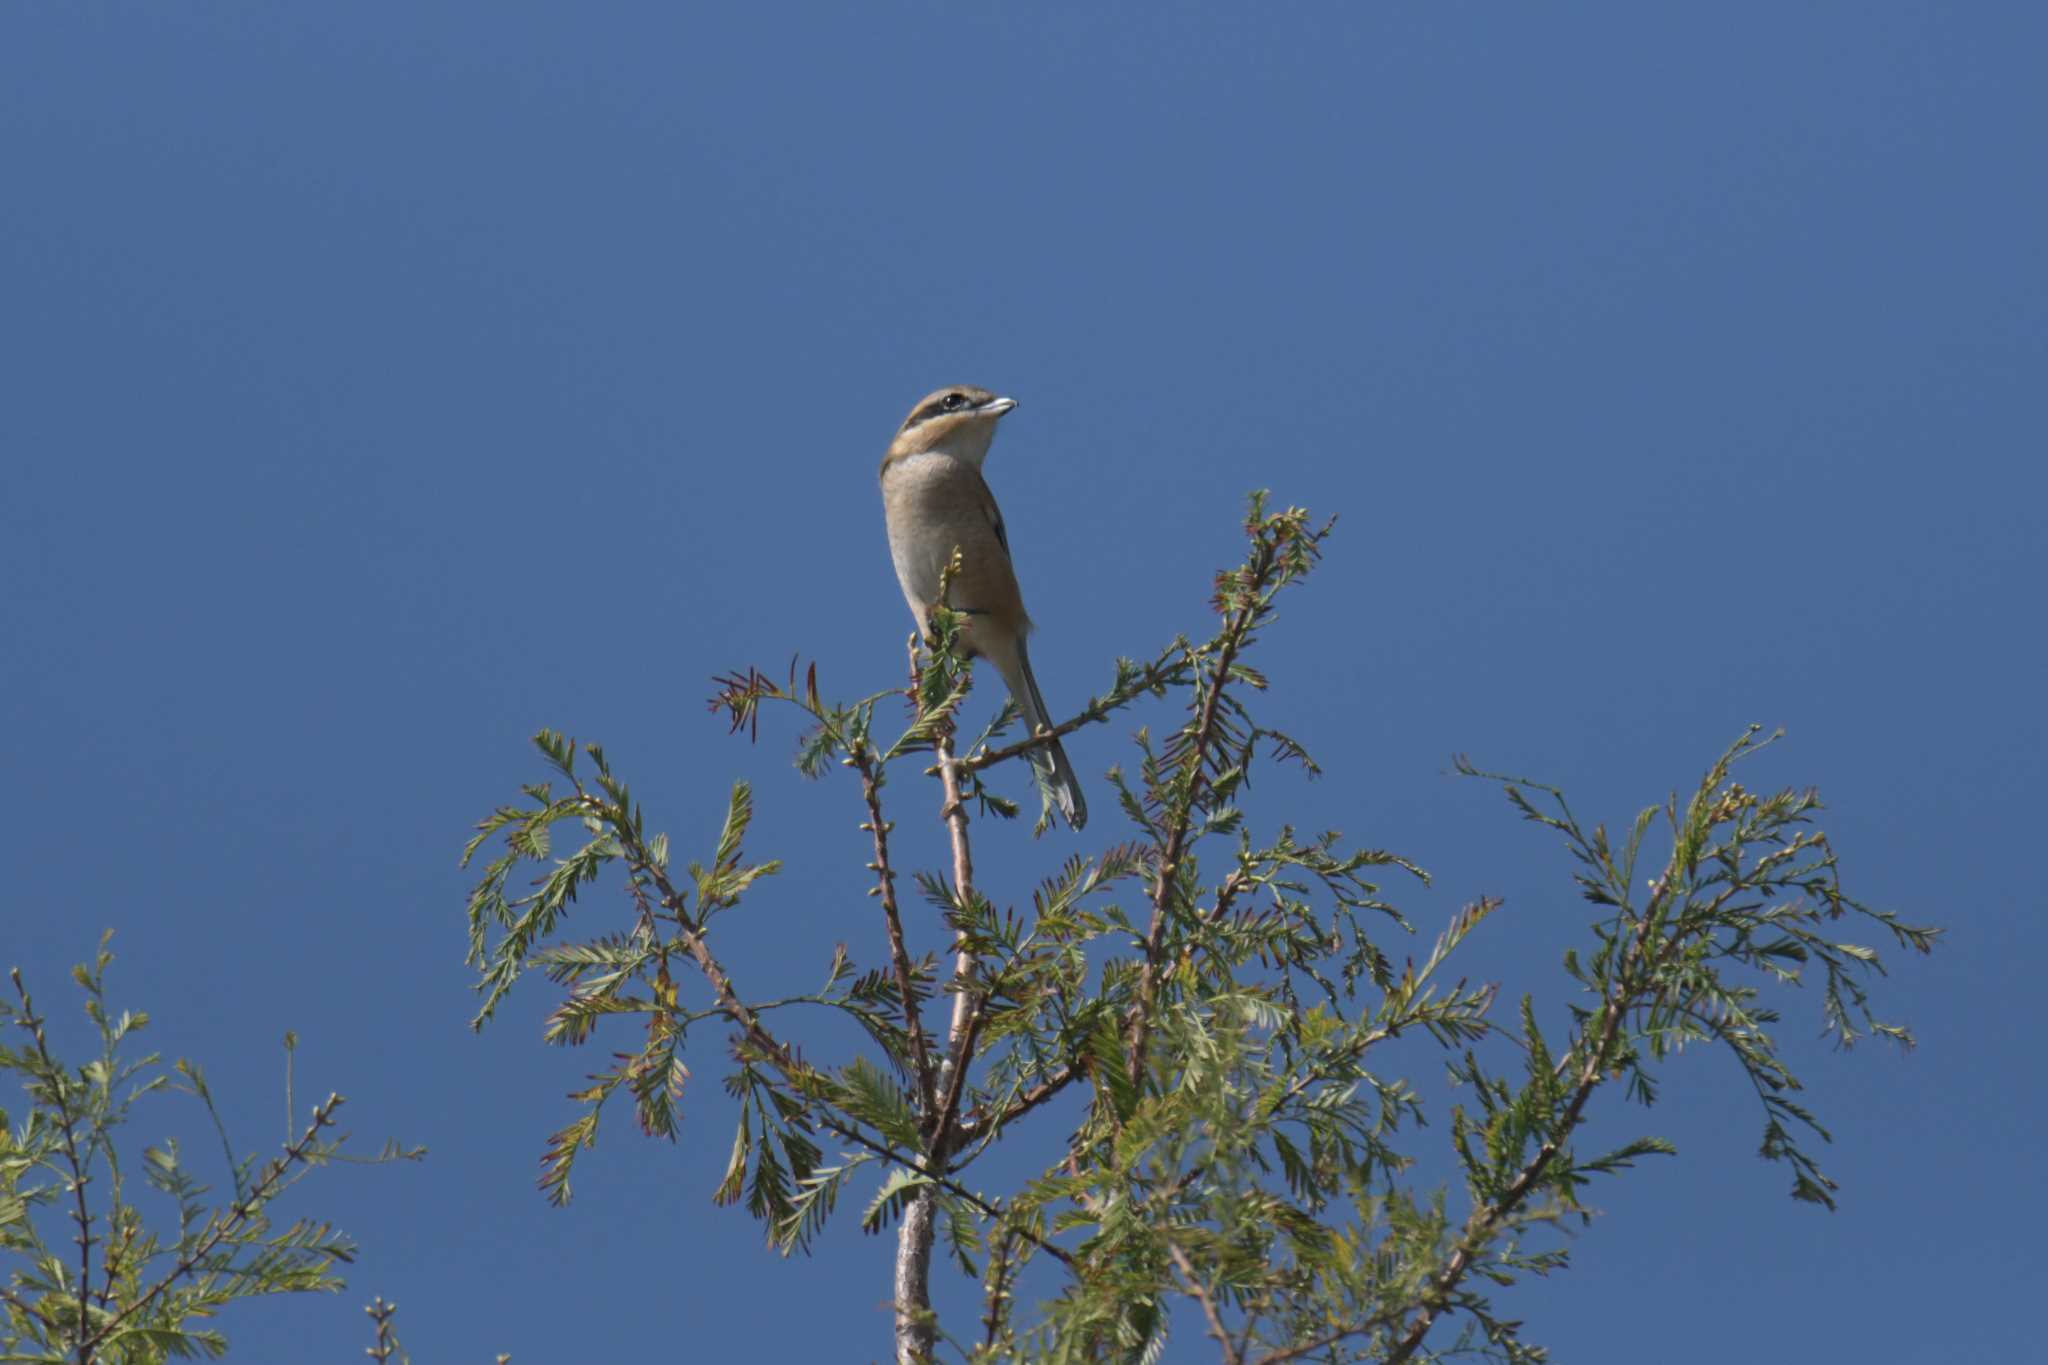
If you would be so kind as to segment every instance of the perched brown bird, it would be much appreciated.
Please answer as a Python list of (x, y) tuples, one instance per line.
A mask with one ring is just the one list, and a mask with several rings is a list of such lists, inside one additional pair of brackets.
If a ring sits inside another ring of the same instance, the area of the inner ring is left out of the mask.
[[(976, 387), (956, 386), (935, 391), (917, 404), (899, 429), (879, 467), (891, 554), (901, 587), (921, 630), (938, 593), (942, 571), (957, 547), (963, 562), (952, 580), (949, 607), (969, 617), (963, 638), (969, 654), (987, 658), (1001, 675), (1032, 733), (1053, 725), (1032, 672), (1025, 638), (1034, 627), (1023, 604), (1000, 511), (981, 471), (999, 419), (1016, 406), (1013, 400)], [(1030, 751), (1030, 759), (1048, 785), (1067, 823), (1077, 830), (1085, 824), (1086, 807), (1076, 775), (1060, 743), (1056, 740)]]

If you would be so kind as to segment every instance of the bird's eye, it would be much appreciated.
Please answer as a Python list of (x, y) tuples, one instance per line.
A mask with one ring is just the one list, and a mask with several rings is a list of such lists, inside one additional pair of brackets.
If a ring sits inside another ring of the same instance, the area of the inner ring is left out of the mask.
[(949, 411), (956, 410), (965, 405), (966, 400), (963, 394), (957, 393), (949, 393), (942, 401), (943, 408)]

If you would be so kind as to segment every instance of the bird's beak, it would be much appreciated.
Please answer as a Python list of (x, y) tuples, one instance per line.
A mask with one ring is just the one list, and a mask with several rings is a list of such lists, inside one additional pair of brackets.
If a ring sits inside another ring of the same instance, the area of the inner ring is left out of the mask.
[(1017, 406), (1016, 400), (1008, 397), (999, 397), (993, 399), (981, 406), (979, 413), (992, 417), (999, 417), (1005, 414)]

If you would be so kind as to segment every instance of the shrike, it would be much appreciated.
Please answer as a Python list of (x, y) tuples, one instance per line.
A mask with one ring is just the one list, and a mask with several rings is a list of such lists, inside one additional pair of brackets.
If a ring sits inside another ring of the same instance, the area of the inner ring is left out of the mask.
[[(938, 593), (942, 570), (957, 547), (963, 563), (951, 582), (949, 607), (969, 617), (962, 639), (968, 654), (987, 658), (1003, 678), (1028, 727), (1034, 733), (1053, 724), (1032, 673), (1025, 638), (1033, 628), (1022, 601), (1000, 512), (981, 471), (999, 420), (1016, 402), (976, 387), (956, 386), (935, 391), (916, 405), (898, 431), (879, 467), (892, 560), (902, 589), (921, 631)], [(1075, 774), (1061, 745), (1055, 740), (1030, 751), (1031, 761), (1049, 787), (1070, 828), (1084, 826), (1087, 808)]]

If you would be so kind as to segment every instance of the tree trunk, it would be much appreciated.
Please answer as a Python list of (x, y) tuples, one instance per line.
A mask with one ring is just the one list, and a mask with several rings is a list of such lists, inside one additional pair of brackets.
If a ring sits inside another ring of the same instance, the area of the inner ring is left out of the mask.
[(907, 1205), (900, 1224), (894, 1278), (896, 1365), (929, 1365), (934, 1358), (936, 1320), (930, 1311), (929, 1272), (934, 1240), (935, 1189), (928, 1185), (919, 1187)]

